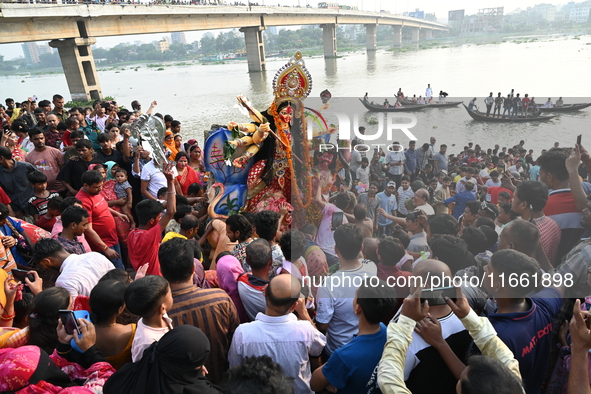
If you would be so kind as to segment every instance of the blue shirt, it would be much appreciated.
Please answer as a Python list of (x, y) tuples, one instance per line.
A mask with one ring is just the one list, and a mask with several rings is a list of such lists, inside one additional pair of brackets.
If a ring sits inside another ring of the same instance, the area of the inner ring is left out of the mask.
[(409, 150), (411, 149), (407, 149), (404, 154), (406, 160), (404, 164), (404, 169), (409, 172), (413, 174), (417, 172), (419, 167), (419, 157), (418, 152), (416, 149), (412, 151)]
[(554, 288), (545, 288), (531, 297), (526, 299), (532, 308), (525, 312), (498, 314), (489, 314), (488, 318), (495, 329), (499, 337), (508, 347), (519, 362), (519, 367), (524, 383), (525, 393), (532, 394), (541, 392), (541, 385), (544, 380), (552, 344), (553, 324), (554, 315), (559, 311), (562, 304), (562, 297), (559, 291)]
[[(381, 192), (375, 195), (381, 201), (379, 207), (385, 210), (389, 215), (393, 215), (393, 213), (397, 208), (397, 201), (396, 197), (394, 193), (388, 197), (385, 192)], [(387, 219), (383, 216), (378, 214), (378, 226), (386, 226), (392, 223), (392, 220)]]
[[(19, 235), (25, 231), (19, 222), (9, 217), (7, 219), (17, 232), (15, 235), (7, 224), (0, 226), (0, 230), (3, 235), (12, 236), (18, 239)], [(17, 249), (17, 244), (10, 249), (14, 258), (17, 263), (25, 266), (29, 265), (27, 261), (20, 254)]]
[(530, 167), (529, 172), (531, 181), (532, 180), (538, 180), (540, 168), (538, 165), (533, 165), (535, 166)]
[(448, 205), (453, 202), (455, 202), (455, 206), (452, 215), (457, 219), (462, 215), (465, 210), (466, 203), (470, 201), (475, 201), (476, 199), (475, 195), (470, 191), (462, 191), (464, 192), (457, 193), (453, 196), (443, 201), (443, 204), (447, 206)]
[(330, 357), (327, 363), (323, 366), (322, 371), (325, 377), (331, 385), (338, 389), (339, 394), (353, 394), (366, 393), (377, 394), (381, 392), (377, 385), (377, 367), (382, 355), (383, 349), (386, 343), (387, 337), (387, 327), (382, 323), (380, 323), (380, 329), (376, 334), (356, 336), (347, 344), (336, 350)]

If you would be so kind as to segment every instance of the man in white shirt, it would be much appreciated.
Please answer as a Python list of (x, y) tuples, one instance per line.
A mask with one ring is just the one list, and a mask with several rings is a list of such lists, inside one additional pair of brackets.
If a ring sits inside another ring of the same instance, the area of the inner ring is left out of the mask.
[[(141, 190), (142, 196), (148, 199), (156, 200), (158, 192), (161, 188), (166, 188), (168, 184), (165, 176), (160, 168), (156, 166), (154, 159), (152, 159), (142, 167), (140, 176), (141, 182)], [(175, 166), (173, 166), (172, 171), (175, 178), (178, 174)]]
[(394, 181), (396, 185), (400, 186), (401, 182), (401, 177), (403, 173), (404, 169), (405, 157), (403, 148), (395, 140), (391, 149), (396, 149), (394, 150), (390, 150), (386, 157), (386, 164), (389, 168), (388, 172), (388, 176), (390, 180)]
[(376, 276), (371, 272), (376, 273), (375, 263), (369, 262), (362, 264), (358, 258), (362, 248), (363, 238), (361, 230), (353, 224), (343, 224), (337, 228), (334, 235), (335, 243), (335, 249), (340, 261), (340, 270), (326, 278), (325, 284), (318, 289), (317, 298), (318, 305), (316, 318), (318, 330), (325, 332), (327, 337), (327, 345), (325, 351), (328, 357), (338, 348), (348, 343), (358, 332), (359, 320), (354, 311), (353, 301), (357, 290), (365, 278)]
[(430, 84), (428, 84), (428, 86), (426, 90), (426, 102), (429, 103), (431, 102), (433, 92), (431, 86), (430, 88)]
[[(234, 333), (228, 356), (230, 367), (234, 367), (240, 365), (246, 357), (255, 357), (267, 355), (275, 362), (281, 365), (286, 376), (293, 378), (297, 394), (312, 394), (310, 387), (311, 372), (310, 357), (319, 357), (326, 343), (326, 337), (316, 329), (305, 307), (305, 299), (300, 297), (301, 287), (300, 282), (291, 275), (285, 274), (277, 276), (271, 280), (265, 290), (266, 308), (264, 313), (258, 313), (254, 322), (241, 324)], [(298, 316), (292, 313), (297, 312)]]
[(421, 210), (427, 215), (433, 215), (435, 214), (434, 210), (432, 206), (428, 204), (429, 197), (430, 197), (429, 193), (426, 189), (422, 188), (417, 190), (414, 194), (412, 198), (413, 204), (416, 210)]
[(47, 269), (59, 270), (60, 274), (56, 281), (55, 285), (66, 289), (74, 299), (77, 295), (90, 296), (91, 291), (101, 278), (109, 271), (115, 268), (113, 264), (103, 255), (96, 252), (86, 253), (81, 255), (69, 254), (57, 240), (47, 238), (39, 240), (35, 245), (33, 256), (33, 261)]

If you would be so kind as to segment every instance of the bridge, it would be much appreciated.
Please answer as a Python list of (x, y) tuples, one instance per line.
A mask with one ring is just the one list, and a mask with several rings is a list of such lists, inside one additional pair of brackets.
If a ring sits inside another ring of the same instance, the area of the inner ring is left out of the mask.
[(33, 4), (1, 3), (0, 8), (0, 43), (15, 43), (31, 41), (50, 41), (49, 45), (58, 49), (70, 91), (73, 100), (88, 101), (101, 98), (102, 94), (91, 49), (97, 37), (204, 30), (239, 28), (245, 36), (249, 72), (266, 71), (263, 31), (269, 26), (320, 25), (323, 29), (324, 55), (328, 58), (337, 56), (336, 26), (340, 24), (362, 24), (366, 27), (367, 51), (376, 50), (377, 44), (376, 35), (377, 25), (392, 26), (394, 33), (394, 47), (402, 44), (402, 29), (410, 29), (413, 42), (418, 43), (421, 37), (431, 39), (434, 31), (449, 31), (446, 26), (438, 23), (391, 14), (349, 10), (288, 7), (183, 5), (113, 4), (64, 4), (42, 3)]

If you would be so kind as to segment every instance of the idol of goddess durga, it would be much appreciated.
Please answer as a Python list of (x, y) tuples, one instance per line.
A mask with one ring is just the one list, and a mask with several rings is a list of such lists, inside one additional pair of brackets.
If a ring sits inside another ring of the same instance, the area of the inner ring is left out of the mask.
[[(292, 200), (293, 189), (297, 187), (295, 161), (302, 169), (302, 173), (307, 172), (308, 160), (307, 142), (302, 125), (303, 121), (303, 99), (307, 97), (311, 90), (311, 77), (306, 68), (299, 51), (275, 75), (273, 85), (275, 100), (265, 112), (257, 112), (243, 96), (237, 96), (239, 104), (254, 122), (244, 123), (228, 122), (228, 129), (232, 131), (236, 138), (226, 143), (226, 158), (231, 157), (237, 148), (247, 149), (244, 153), (230, 162), (234, 167), (243, 167), (251, 160), (255, 161), (247, 177), (248, 194), (246, 203), (242, 211), (257, 212), (263, 210), (278, 211), (284, 203), (288, 203), (288, 210), (293, 211)], [(303, 195), (297, 191), (294, 196), (300, 201)], [(297, 136), (292, 134), (292, 129), (297, 131)]]

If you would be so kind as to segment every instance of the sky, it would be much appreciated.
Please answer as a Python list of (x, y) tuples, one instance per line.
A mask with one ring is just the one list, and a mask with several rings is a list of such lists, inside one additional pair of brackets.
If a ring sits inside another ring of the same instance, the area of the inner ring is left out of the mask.
[[(504, 7), (504, 13), (507, 14), (519, 8), (524, 9), (544, 2), (540, 0), (479, 0), (475, 1), (463, 0), (449, 0), (443, 1), (435, 0), (333, 0), (343, 5), (357, 6), (360, 10), (375, 11), (385, 10), (394, 13), (400, 13), (408, 11), (422, 10), (426, 13), (435, 13), (439, 19), (447, 19), (447, 11), (465, 9), (465, 15), (475, 14), (481, 8)], [(151, 34), (129, 36), (97, 37), (97, 47), (109, 48), (121, 43), (127, 42), (132, 43), (139, 41), (147, 43), (161, 39), (166, 36), (170, 36), (169, 33)], [(0, 54), (7, 60), (23, 57), (21, 44), (0, 44)], [(297, 5), (304, 6), (308, 3), (317, 6), (317, 0), (255, 0), (261, 4), (277, 4), (293, 6)], [(199, 40), (205, 31), (184, 32), (188, 43)], [(566, 0), (552, 4), (565, 4)]]

